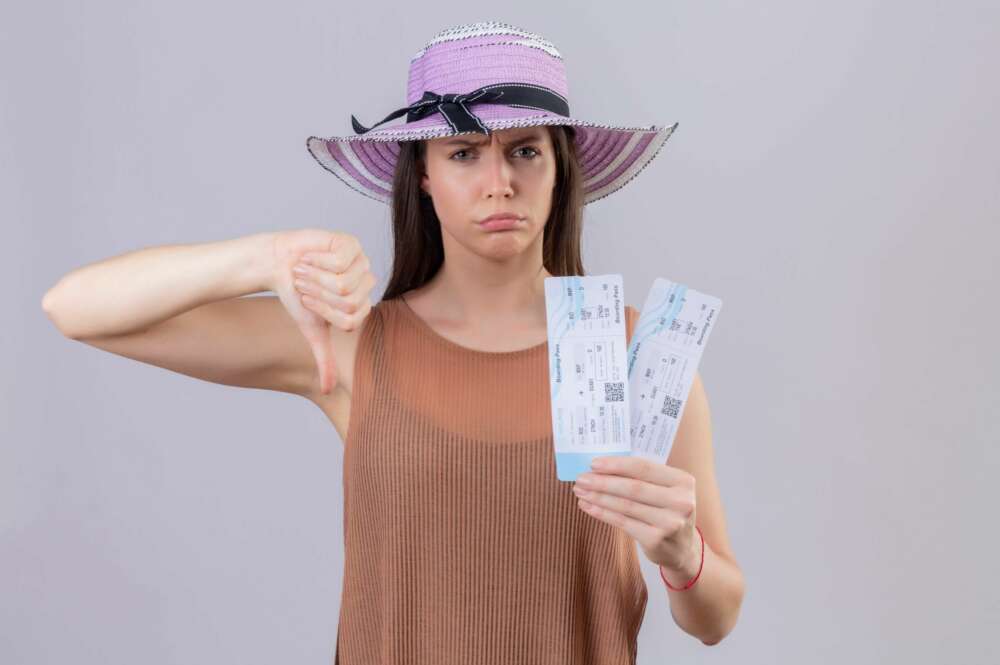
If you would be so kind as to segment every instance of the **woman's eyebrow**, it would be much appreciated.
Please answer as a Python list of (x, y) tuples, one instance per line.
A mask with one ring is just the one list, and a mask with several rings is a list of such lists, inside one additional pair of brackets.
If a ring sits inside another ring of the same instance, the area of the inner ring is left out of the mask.
[[(446, 141), (446, 145), (451, 146), (459, 145), (466, 146), (479, 146), (484, 145), (489, 142), (485, 140), (472, 140), (460, 137)], [(503, 146), (513, 147), (528, 142), (540, 140), (540, 135), (536, 133), (531, 133), (511, 141), (507, 143), (501, 142)]]

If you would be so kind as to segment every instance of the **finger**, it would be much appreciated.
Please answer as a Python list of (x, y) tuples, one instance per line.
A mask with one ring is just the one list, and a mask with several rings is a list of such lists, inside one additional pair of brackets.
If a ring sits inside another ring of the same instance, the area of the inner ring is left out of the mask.
[(301, 259), (309, 264), (334, 273), (340, 273), (345, 272), (362, 252), (360, 242), (354, 236), (349, 236), (328, 251), (323, 252), (311, 251), (304, 254)]
[(673, 500), (670, 487), (655, 484), (631, 477), (610, 475), (602, 473), (589, 472), (577, 478), (576, 485), (583, 489), (612, 495), (658, 508), (667, 507)]
[(332, 341), (330, 338), (330, 326), (325, 326), (325, 332), (326, 343), (323, 346), (325, 356), (324, 369), (324, 375), (321, 379), (321, 391), (324, 395), (329, 394), (332, 389), (334, 380), (337, 376), (337, 367), (335, 357), (332, 351)]
[(335, 370), (333, 353), (331, 353), (329, 341), (329, 324), (324, 324), (323, 331), (316, 344), (316, 349), (314, 353), (317, 359), (317, 367), (319, 368), (320, 380), (320, 388), (321, 394), (327, 395), (331, 389), (332, 377)]
[(574, 492), (578, 498), (613, 512), (636, 519), (646, 524), (668, 531), (672, 531), (681, 527), (686, 523), (688, 513), (684, 508), (662, 507), (641, 503), (625, 497), (574, 487)]
[(304, 307), (314, 312), (331, 324), (342, 328), (348, 323), (350, 315), (343, 311), (332, 306), (328, 300), (330, 294), (325, 294), (312, 282), (305, 290), (305, 294), (301, 296), (301, 300)]
[(663, 516), (672, 512), (668, 509), (636, 501), (632, 499), (615, 495), (589, 490), (576, 486), (574, 492), (578, 498), (614, 512), (640, 520), (648, 524), (657, 524), (663, 521)]
[(371, 303), (366, 299), (362, 304), (361, 308), (351, 314), (331, 306), (327, 301), (306, 295), (302, 299), (303, 306), (316, 313), (332, 324), (343, 330), (350, 331), (355, 329), (361, 323), (371, 310)]
[(324, 302), (334, 309), (339, 310), (349, 315), (354, 315), (361, 311), (369, 301), (369, 295), (375, 283), (375, 277), (370, 273), (366, 273), (363, 278), (357, 290), (351, 292), (346, 295), (337, 294), (326, 288), (322, 282), (307, 275), (296, 282), (296, 288), (299, 292), (307, 294), (320, 301)]
[(672, 486), (691, 487), (694, 483), (694, 477), (684, 470), (656, 462), (647, 458), (635, 455), (629, 456), (605, 456), (595, 459), (592, 463), (592, 470), (602, 474), (611, 474), (630, 477), (664, 486)]
[(330, 351), (329, 338), (329, 325), (325, 321), (319, 326), (309, 326), (303, 331), (314, 357), (320, 380), (320, 389), (322, 394), (328, 394), (331, 388), (332, 378), (336, 373), (335, 358)]
[[(370, 265), (367, 255), (359, 254), (351, 265), (343, 273), (338, 273), (321, 268), (315, 267), (311, 269), (307, 269), (306, 276), (315, 280), (326, 290), (332, 294), (343, 298), (347, 298), (362, 288), (371, 274), (369, 271)], [(361, 297), (367, 296), (365, 292)], [(371, 280), (373, 285), (375, 280)]]
[(623, 529), (634, 539), (646, 548), (651, 548), (657, 543), (662, 531), (658, 528), (643, 521), (590, 502), (583, 499), (578, 499), (580, 508), (593, 517), (609, 524)]

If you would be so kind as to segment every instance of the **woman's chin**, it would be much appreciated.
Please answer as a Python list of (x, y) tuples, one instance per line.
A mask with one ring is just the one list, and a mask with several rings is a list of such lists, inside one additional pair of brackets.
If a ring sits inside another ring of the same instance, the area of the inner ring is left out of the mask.
[(508, 259), (523, 253), (528, 246), (523, 235), (515, 231), (508, 232), (496, 232), (489, 234), (476, 243), (480, 253), (485, 256), (498, 260)]

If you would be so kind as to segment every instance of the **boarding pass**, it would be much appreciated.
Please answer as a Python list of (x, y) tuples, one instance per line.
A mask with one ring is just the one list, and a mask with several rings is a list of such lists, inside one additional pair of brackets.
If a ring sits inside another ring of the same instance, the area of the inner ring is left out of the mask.
[(544, 279), (548, 334), (549, 370), (553, 439), (558, 479), (574, 480), (579, 473), (587, 471), (593, 458), (605, 455), (629, 455), (631, 450), (625, 308), (622, 275), (613, 275), (551, 277)]
[(632, 454), (664, 463), (668, 458), (699, 362), (721, 309), (721, 300), (663, 278), (657, 278), (648, 295), (632, 335), (628, 353), (631, 434), (630, 438)]

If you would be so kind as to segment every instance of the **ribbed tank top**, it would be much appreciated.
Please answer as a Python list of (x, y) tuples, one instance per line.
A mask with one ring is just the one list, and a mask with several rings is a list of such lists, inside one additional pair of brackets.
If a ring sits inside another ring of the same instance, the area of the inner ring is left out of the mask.
[[(557, 480), (553, 447), (548, 372), (548, 343), (509, 352), (475, 351), (441, 336), (399, 297), (374, 304), (359, 333), (349, 427), (343, 457), (344, 521), (344, 573), (335, 655), (336, 665), (504, 665), (528, 663), (543, 665), (611, 665), (636, 663), (637, 637), (646, 606), (647, 592), (634, 542), (625, 531), (590, 516), (578, 507), (572, 483)], [(629, 341), (639, 312), (626, 305), (626, 328)]]

